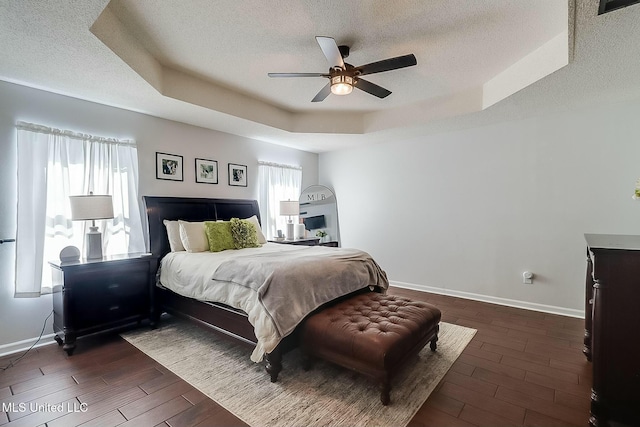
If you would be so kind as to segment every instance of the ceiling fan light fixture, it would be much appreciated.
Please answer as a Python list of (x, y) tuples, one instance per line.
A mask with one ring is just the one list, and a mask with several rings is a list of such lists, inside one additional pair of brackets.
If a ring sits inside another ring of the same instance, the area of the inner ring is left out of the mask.
[[(386, 98), (392, 92), (360, 77), (364, 76), (418, 65), (414, 54), (410, 54), (386, 59), (355, 67), (343, 61), (349, 55), (349, 49), (347, 45), (338, 46), (333, 37), (317, 36), (316, 39), (329, 64), (329, 73), (268, 73), (268, 77), (316, 77), (329, 78), (329, 83), (325, 84), (310, 102), (321, 102), (331, 94), (340, 95), (347, 95), (351, 93), (354, 87), (362, 91), (381, 99)], [(623, 0), (601, 0), (615, 2)], [(635, 1), (640, 2), (640, 0), (624, 0), (625, 1)]]
[(353, 89), (353, 83), (354, 85), (353, 77), (344, 75), (337, 75), (332, 77), (331, 78), (331, 92), (336, 95), (346, 95), (351, 93)]

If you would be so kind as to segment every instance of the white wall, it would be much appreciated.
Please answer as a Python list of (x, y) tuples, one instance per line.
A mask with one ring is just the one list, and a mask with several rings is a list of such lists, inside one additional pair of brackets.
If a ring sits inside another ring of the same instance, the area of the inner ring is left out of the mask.
[[(320, 154), (320, 182), (334, 187), (337, 197), (343, 246), (359, 247), (370, 252), (387, 272), (390, 279), (404, 286), (575, 315), (582, 315), (584, 307), (585, 251), (584, 233), (640, 234), (640, 203), (631, 199), (636, 181), (640, 175), (640, 105), (639, 101), (562, 112), (539, 117), (432, 135), (401, 142), (395, 141), (360, 149)], [(522, 285), (522, 273), (526, 269), (536, 274), (533, 285)]]
[[(303, 188), (318, 183), (318, 155), (158, 118), (58, 95), (0, 81), (0, 239), (15, 237), (16, 217), (16, 164), (15, 123), (20, 120), (107, 137), (132, 138), (138, 142), (140, 195), (158, 195), (257, 199), (257, 161), (266, 161), (303, 166)], [(0, 354), (25, 346), (14, 343), (38, 336), (44, 319), (52, 309), (51, 296), (20, 299), (13, 298), (15, 254), (15, 244), (0, 244)], [(157, 180), (155, 176), (155, 151), (165, 152), (184, 156), (184, 182)], [(218, 185), (194, 183), (194, 161), (196, 157), (217, 160), (219, 169)], [(228, 162), (248, 165), (248, 188), (228, 186), (227, 167)], [(45, 333), (52, 333), (50, 321)]]

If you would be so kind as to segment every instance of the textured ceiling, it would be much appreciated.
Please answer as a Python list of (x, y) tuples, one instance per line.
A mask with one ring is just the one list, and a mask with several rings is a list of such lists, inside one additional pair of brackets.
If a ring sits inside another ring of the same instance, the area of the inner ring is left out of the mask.
[[(141, 46), (162, 64), (291, 110), (356, 110), (367, 111), (393, 108), (447, 95), (481, 85), (567, 28), (566, 4), (558, 0), (538, 0), (531, 2), (444, 0), (425, 2), (421, 0), (386, 1), (248, 0), (191, 0), (184, 2), (153, 2), (130, 0), (113, 0), (108, 7)], [(269, 79), (266, 72), (328, 72), (328, 65), (315, 39), (316, 35), (329, 36), (352, 48), (347, 61), (355, 66), (413, 52), (418, 59), (418, 67), (371, 76), (370, 80), (389, 88), (394, 94), (387, 99), (379, 100), (359, 91), (348, 97), (331, 96), (321, 104), (311, 104), (310, 100), (326, 83), (326, 79)]]
[[(152, 1), (148, 0), (22, 1), (0, 1), (0, 79), (217, 130), (318, 152), (422, 134), (491, 121), (498, 112), (504, 117), (533, 112), (542, 105), (566, 105), (574, 100), (626, 88), (627, 97), (637, 92), (638, 61), (629, 60), (638, 50), (637, 43), (626, 45), (624, 39), (639, 40), (637, 5), (597, 17), (597, 0), (577, 1), (574, 18), (573, 1), (562, 0), (511, 1), (505, 0), (394, 1), (226, 0)], [(382, 100), (357, 90), (345, 97), (331, 96), (321, 103), (309, 102), (326, 82), (323, 78), (269, 79), (266, 72), (327, 72), (328, 64), (316, 42), (314, 35), (330, 36), (352, 48), (347, 62), (357, 65), (414, 52), (418, 66), (369, 76), (368, 80), (394, 92)], [(601, 66), (625, 73), (615, 80), (598, 78)]]

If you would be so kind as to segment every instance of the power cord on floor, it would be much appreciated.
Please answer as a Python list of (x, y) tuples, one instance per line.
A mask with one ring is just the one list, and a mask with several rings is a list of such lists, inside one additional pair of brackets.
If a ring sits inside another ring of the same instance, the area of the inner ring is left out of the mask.
[(42, 330), (37, 340), (20, 356), (16, 359), (9, 362), (7, 366), (0, 367), (0, 371), (4, 372), (8, 369), (14, 366), (32, 350), (35, 346), (42, 338), (48, 320), (53, 314), (53, 309), (45, 319), (43, 325)]

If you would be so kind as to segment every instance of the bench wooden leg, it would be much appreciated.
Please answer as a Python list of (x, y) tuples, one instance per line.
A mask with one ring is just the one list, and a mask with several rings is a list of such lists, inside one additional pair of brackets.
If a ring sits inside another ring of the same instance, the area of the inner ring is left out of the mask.
[(435, 352), (437, 348), (437, 344), (438, 338), (436, 335), (430, 342), (430, 349)]
[(430, 342), (430, 347), (431, 351), (436, 351), (437, 347), (438, 335), (439, 329), (439, 325), (437, 325), (436, 328), (436, 332), (433, 338)]
[(381, 403), (385, 406), (389, 405), (390, 401), (390, 382), (388, 378), (386, 378), (381, 382), (380, 387), (381, 392), (380, 397)]

